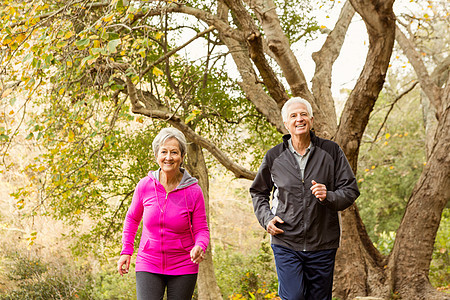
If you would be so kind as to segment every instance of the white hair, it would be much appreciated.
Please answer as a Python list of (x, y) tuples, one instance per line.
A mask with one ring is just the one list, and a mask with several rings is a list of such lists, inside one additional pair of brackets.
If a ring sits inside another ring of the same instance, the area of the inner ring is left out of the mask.
[(307, 111), (310, 117), (313, 117), (313, 113), (311, 104), (306, 100), (300, 97), (294, 97), (292, 98), (291, 98), (287, 101), (284, 104), (281, 110), (283, 121), (287, 121), (288, 117), (288, 109), (291, 105), (296, 103), (300, 103), (305, 105), (307, 109)]
[(168, 139), (174, 138), (178, 141), (181, 154), (182, 158), (186, 152), (187, 148), (187, 144), (186, 139), (183, 133), (179, 130), (175, 128), (169, 128), (171, 127), (167, 128), (163, 128), (157, 135), (154, 139), (152, 143), (152, 145), (153, 151), (155, 156), (157, 156), (160, 146), (164, 144)]

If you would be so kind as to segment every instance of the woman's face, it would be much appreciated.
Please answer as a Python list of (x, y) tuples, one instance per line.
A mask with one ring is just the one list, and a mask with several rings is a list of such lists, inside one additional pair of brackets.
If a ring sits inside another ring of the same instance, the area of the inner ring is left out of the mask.
[(163, 143), (165, 144), (160, 145), (157, 155), (157, 162), (161, 169), (163, 171), (167, 173), (178, 171), (182, 162), (183, 158), (181, 155), (181, 151), (180, 149), (178, 140), (175, 138), (170, 138)]

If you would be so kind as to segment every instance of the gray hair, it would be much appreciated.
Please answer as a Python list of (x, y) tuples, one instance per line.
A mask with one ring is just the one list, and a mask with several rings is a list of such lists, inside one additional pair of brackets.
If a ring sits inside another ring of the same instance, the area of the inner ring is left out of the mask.
[(283, 121), (287, 121), (288, 117), (288, 108), (293, 104), (298, 103), (306, 105), (307, 111), (310, 117), (313, 117), (313, 112), (311, 104), (306, 100), (300, 97), (293, 97), (286, 101), (281, 110)]
[(167, 127), (169, 128), (163, 128), (157, 135), (154, 139), (152, 143), (152, 145), (153, 151), (155, 156), (157, 156), (160, 146), (164, 144), (168, 139), (174, 138), (178, 141), (181, 154), (182, 158), (186, 152), (187, 148), (187, 144), (186, 139), (183, 133), (179, 130), (175, 128), (171, 128)]

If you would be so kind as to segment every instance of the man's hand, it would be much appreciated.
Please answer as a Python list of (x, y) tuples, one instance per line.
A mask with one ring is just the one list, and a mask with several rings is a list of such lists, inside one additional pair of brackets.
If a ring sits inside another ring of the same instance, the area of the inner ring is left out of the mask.
[(284, 232), (283, 230), (275, 226), (276, 223), (284, 223), (284, 222), (280, 217), (276, 216), (270, 221), (269, 222), (267, 226), (267, 232), (273, 236)]
[(317, 182), (313, 180), (311, 181), (312, 185), (311, 190), (312, 192), (315, 196), (317, 198), (321, 201), (325, 200), (327, 196), (327, 189), (325, 185), (323, 184), (317, 183)]

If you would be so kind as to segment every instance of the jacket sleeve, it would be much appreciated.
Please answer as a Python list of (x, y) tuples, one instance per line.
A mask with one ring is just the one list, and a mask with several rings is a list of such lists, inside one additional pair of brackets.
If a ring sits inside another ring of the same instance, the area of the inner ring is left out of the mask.
[(142, 218), (144, 209), (141, 194), (141, 189), (142, 181), (138, 183), (135, 189), (130, 207), (129, 208), (126, 215), (123, 228), (122, 243), (122, 248), (121, 255), (132, 255), (134, 250), (134, 244), (135, 236)]
[(209, 244), (210, 236), (209, 230), (207, 222), (205, 204), (204, 197), (201, 189), (198, 185), (198, 189), (195, 192), (194, 199), (195, 203), (192, 216), (192, 226), (193, 234), (196, 246), (200, 246), (205, 253)]
[(255, 214), (259, 222), (264, 229), (266, 229), (268, 224), (275, 216), (271, 211), (270, 206), (270, 195), (273, 189), (274, 184), (272, 178), (270, 171), (268, 159), (268, 155), (266, 154), (263, 159), (262, 163), (252, 184), (250, 188), (250, 192), (252, 199)]
[(340, 147), (338, 147), (338, 154), (335, 160), (335, 173), (334, 180), (335, 178), (334, 187), (335, 187), (333, 191), (327, 190), (327, 197), (322, 203), (332, 210), (341, 211), (347, 208), (352, 205), (360, 194), (358, 187), (357, 182), (349, 163), (344, 153)]

